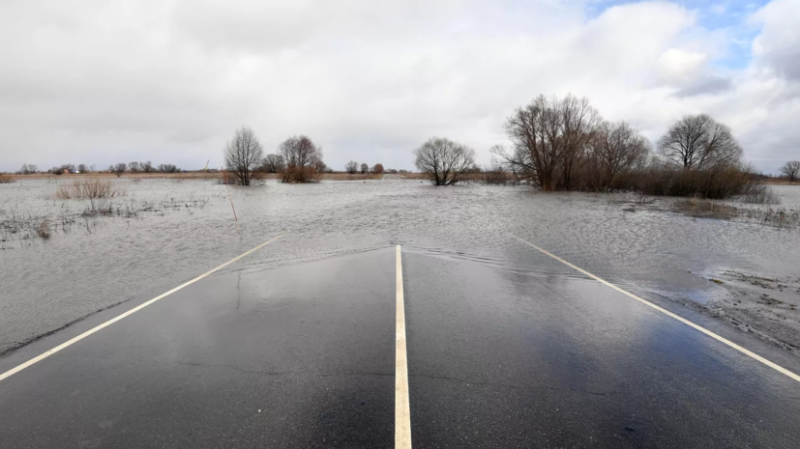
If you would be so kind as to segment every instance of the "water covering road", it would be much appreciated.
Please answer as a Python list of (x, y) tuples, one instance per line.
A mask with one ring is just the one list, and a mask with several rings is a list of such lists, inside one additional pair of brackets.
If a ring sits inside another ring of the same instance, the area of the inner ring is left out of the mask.
[[(727, 293), (699, 273), (731, 268), (772, 277), (796, 276), (800, 260), (800, 232), (751, 224), (699, 219), (639, 208), (633, 213), (625, 195), (537, 194), (526, 187), (468, 186), (440, 189), (418, 181), (391, 180), (359, 182), (331, 182), (315, 185), (289, 186), (271, 182), (265, 187), (244, 190), (230, 189), (241, 225), (242, 239), (238, 235), (225, 186), (212, 181), (144, 180), (136, 183), (124, 178), (115, 181), (127, 194), (110, 202), (121, 209), (152, 209), (130, 217), (78, 217), (66, 233), (58, 232), (50, 240), (20, 240), (20, 234), (8, 234), (0, 258), (0, 354), (109, 306), (143, 295), (153, 296), (260, 243), (266, 234), (283, 232), (300, 236), (290, 244), (279, 241), (280, 253), (265, 252), (243, 263), (268, 267), (317, 260), (401, 243), (410, 250), (515, 269), (517, 246), (506, 239), (509, 234), (524, 237), (605, 278), (637, 290), (676, 299), (706, 300)], [(57, 183), (34, 179), (0, 186), (0, 220), (49, 217), (52, 224), (89, 206), (87, 202), (50, 200)], [(800, 207), (800, 188), (779, 188), (784, 207)]]
[[(201, 280), (0, 382), (0, 439), (5, 447), (394, 447), (394, 247), (313, 262), (273, 268), (257, 268), (243, 263)], [(405, 250), (403, 264), (408, 340), (408, 361), (412, 439), (416, 448), (603, 447), (750, 447), (791, 448), (800, 439), (800, 383), (684, 325), (590, 279), (563, 270), (556, 263), (530, 251), (518, 254), (526, 269), (517, 270)], [(133, 305), (129, 302), (24, 348), (0, 362), (0, 372)], [(770, 357), (777, 351), (754, 340), (745, 342)], [(278, 245), (261, 251), (277, 253)]]
[(718, 288), (693, 273), (719, 264), (789, 275), (797, 259), (798, 234), (749, 224), (704, 220), (652, 211), (627, 213), (609, 199), (583, 195), (536, 195), (523, 188), (474, 186), (438, 190), (409, 180), (300, 186), (268, 185), (265, 190), (234, 191), (244, 238), (237, 237), (223, 190), (214, 184), (143, 182), (126, 198), (205, 195), (213, 200), (202, 208), (169, 209), (123, 222), (100, 223), (90, 232), (77, 232), (3, 252), (2, 342), (10, 348), (24, 338), (120, 302), (62, 330), (0, 357), (1, 373), (281, 233), (275, 243), (0, 382), (0, 439), (5, 447), (222, 447), (392, 447), (394, 402), (394, 246), (403, 244), (412, 435), (415, 447), (794, 447), (800, 436), (794, 424), (800, 417), (800, 384), (722, 344), (595, 281), (519, 242), (512, 234), (535, 243), (596, 274), (708, 328), (798, 373), (800, 365), (794, 355), (669, 300), (672, 296)]

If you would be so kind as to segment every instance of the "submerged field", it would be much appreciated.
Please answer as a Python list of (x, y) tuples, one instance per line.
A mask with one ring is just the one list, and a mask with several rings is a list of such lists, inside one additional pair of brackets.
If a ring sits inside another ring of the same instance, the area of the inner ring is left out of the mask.
[[(400, 244), (408, 249), (454, 259), (466, 259), (522, 273), (532, 271), (529, 252), (511, 236), (524, 238), (603, 278), (651, 298), (657, 298), (716, 317), (792, 351), (800, 349), (800, 272), (800, 229), (761, 222), (767, 206), (722, 203), (751, 213), (732, 215), (705, 214), (702, 205), (695, 205), (695, 213), (671, 199), (643, 198), (631, 195), (597, 195), (573, 193), (536, 193), (528, 187), (470, 185), (438, 189), (418, 180), (388, 179), (286, 186), (273, 181), (249, 189), (229, 188), (213, 179), (122, 179), (113, 180), (118, 197), (96, 200), (57, 199), (58, 181), (51, 179), (24, 179), (0, 187), (0, 354), (95, 312), (130, 299), (152, 297), (263, 242), (269, 236), (282, 232), (282, 239), (243, 262), (246, 269), (294, 264)], [(786, 210), (800, 210), (800, 187), (773, 186)], [(567, 269), (553, 268), (553, 276), (577, 276)], [(239, 221), (240, 235), (230, 206), (232, 198)], [(39, 230), (46, 221), (49, 233), (43, 237)]]

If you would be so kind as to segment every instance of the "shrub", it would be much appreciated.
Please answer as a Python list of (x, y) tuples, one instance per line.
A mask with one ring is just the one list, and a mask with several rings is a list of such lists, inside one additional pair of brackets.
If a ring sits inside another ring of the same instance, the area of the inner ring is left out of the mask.
[(124, 191), (114, 187), (110, 180), (99, 178), (83, 178), (85, 179), (75, 180), (72, 184), (64, 185), (60, 185), (57, 189), (54, 196), (57, 199), (90, 199), (88, 200), (117, 197), (124, 195)]
[(500, 184), (504, 185), (508, 183), (509, 179), (508, 175), (505, 171), (498, 169), (492, 169), (484, 172), (484, 182), (487, 184)]
[(756, 191), (757, 183), (749, 167), (736, 164), (720, 165), (706, 170), (674, 169), (663, 164), (657, 163), (644, 170), (631, 175), (631, 189), (647, 195), (688, 197), (693, 196), (711, 199), (722, 199), (745, 195)]
[(287, 168), (283, 175), (282, 182), (287, 183), (305, 183), (318, 182), (322, 178), (314, 166), (305, 166), (295, 165)]
[(50, 229), (48, 220), (45, 220), (40, 223), (40, 225), (36, 227), (35, 231), (38, 236), (43, 239), (49, 239), (51, 235), (51, 231)]
[(766, 204), (775, 205), (780, 204), (780, 198), (772, 189), (765, 185), (760, 184), (756, 185), (752, 185), (746, 189), (746, 191), (740, 196), (740, 200), (745, 203), (756, 204)]

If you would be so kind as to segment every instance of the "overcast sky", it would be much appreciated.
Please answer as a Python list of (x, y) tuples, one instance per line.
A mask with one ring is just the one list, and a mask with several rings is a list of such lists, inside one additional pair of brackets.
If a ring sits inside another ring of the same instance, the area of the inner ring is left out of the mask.
[(730, 126), (745, 149), (745, 158), (771, 174), (788, 159), (800, 159), (800, 0), (643, 2), (531, 0), (297, 0), (274, 2), (254, 0), (1, 0), (0, 9), (0, 171), (18, 170), (22, 163), (34, 163), (41, 169), (65, 163), (87, 163), (105, 169), (110, 163), (149, 160), (190, 169), (222, 165), (222, 148), (238, 126), (251, 126), (269, 154), (289, 135), (306, 134), (323, 147), (325, 161), (339, 171), (349, 159), (394, 168), (413, 168), (412, 150), (433, 135), (448, 137), (476, 148), (480, 164), (490, 163), (489, 147), (507, 142), (502, 128), (506, 117), (539, 94), (586, 96), (607, 120), (628, 120), (653, 141), (683, 114), (707, 113)]

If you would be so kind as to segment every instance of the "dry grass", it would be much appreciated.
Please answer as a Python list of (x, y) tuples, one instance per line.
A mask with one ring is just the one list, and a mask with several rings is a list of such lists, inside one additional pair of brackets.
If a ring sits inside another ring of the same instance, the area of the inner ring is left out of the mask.
[(402, 173), (398, 175), (403, 179), (422, 180), (430, 180), (432, 176), (426, 173)]
[(791, 182), (786, 178), (767, 178), (760, 181), (764, 184), (773, 185), (783, 185), (800, 186), (800, 181)]
[(733, 220), (782, 228), (800, 228), (800, 210), (791, 210), (782, 208), (764, 207), (740, 207), (704, 199), (693, 198), (686, 201), (681, 201), (674, 203), (673, 210), (694, 217)]
[(364, 174), (333, 173), (332, 173), (325, 173), (321, 175), (321, 179), (325, 180), (344, 181), (372, 180), (378, 180), (383, 178), (383, 174), (374, 174), (370, 173)]
[(739, 208), (729, 205), (721, 204), (711, 200), (696, 198), (692, 198), (685, 201), (679, 201), (674, 204), (674, 210), (693, 217), (703, 218), (732, 219), (738, 217)]
[(110, 180), (97, 177), (88, 177), (76, 180), (70, 184), (64, 185), (59, 185), (54, 195), (54, 198), (63, 200), (74, 199), (85, 199), (92, 200), (118, 197), (124, 195), (124, 191), (114, 186)]
[(0, 184), (7, 184), (15, 182), (15, 178), (11, 175), (4, 174), (0, 174)]

